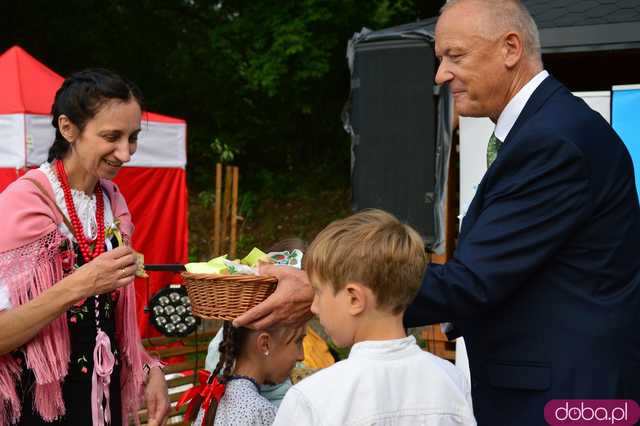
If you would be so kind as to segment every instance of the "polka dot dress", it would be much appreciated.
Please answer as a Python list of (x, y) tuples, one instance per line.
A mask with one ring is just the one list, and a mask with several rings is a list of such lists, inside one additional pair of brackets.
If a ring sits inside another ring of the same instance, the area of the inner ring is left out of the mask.
[[(258, 390), (253, 382), (247, 379), (239, 378), (228, 381), (225, 392), (219, 404), (216, 414), (214, 426), (271, 426), (276, 416), (276, 408), (266, 398), (259, 394)], [(200, 426), (204, 412), (202, 409), (193, 425)]]

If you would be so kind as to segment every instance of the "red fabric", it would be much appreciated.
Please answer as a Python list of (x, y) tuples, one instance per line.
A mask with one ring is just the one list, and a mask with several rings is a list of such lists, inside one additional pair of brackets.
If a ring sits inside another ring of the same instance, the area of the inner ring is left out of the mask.
[(0, 168), (0, 192), (4, 191), (5, 188), (19, 177), (25, 174), (24, 169), (20, 169), (16, 170), (15, 168)]
[(178, 118), (168, 116), (150, 112), (145, 112), (142, 117), (143, 121), (147, 120), (147, 121), (167, 123), (178, 124), (184, 124), (185, 120)]
[[(0, 114), (10, 114), (21, 113), (50, 115), (55, 94), (65, 79), (40, 62), (20, 47), (15, 45), (0, 55), (0, 101)], [(176, 118), (151, 112), (144, 112), (143, 120), (166, 123), (186, 123), (183, 119)]]
[[(186, 174), (183, 168), (160, 168), (124, 167), (114, 181), (120, 188), (127, 202), (136, 228), (132, 244), (134, 249), (144, 254), (146, 264), (169, 263), (185, 264), (188, 260), (188, 235)], [(174, 273), (150, 272), (148, 282), (144, 279), (136, 279), (136, 297), (138, 305), (138, 318), (141, 335), (147, 337), (158, 335), (148, 322), (148, 314), (144, 312), (144, 307), (153, 295), (168, 284), (177, 282), (178, 277)]]
[(204, 408), (204, 418), (206, 418), (212, 399), (214, 399), (219, 403), (225, 391), (226, 385), (220, 382), (218, 377), (214, 377), (211, 383), (207, 383), (212, 373), (206, 370), (199, 370), (198, 375), (200, 385), (191, 388), (184, 392), (178, 401), (175, 410), (179, 410), (184, 404), (188, 403), (188, 407), (183, 416), (183, 420), (188, 423), (196, 415), (200, 408)]
[(39, 114), (50, 114), (53, 101), (56, 92), (61, 85), (64, 79), (59, 75), (38, 61), (18, 46), (13, 46), (0, 56), (0, 97), (0, 114), (26, 113)]

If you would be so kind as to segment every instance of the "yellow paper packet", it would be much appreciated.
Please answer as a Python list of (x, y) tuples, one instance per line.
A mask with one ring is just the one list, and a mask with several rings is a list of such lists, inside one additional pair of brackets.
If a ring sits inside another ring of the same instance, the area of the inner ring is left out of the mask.
[(255, 268), (260, 260), (267, 261), (268, 257), (266, 253), (255, 247), (254, 247), (248, 255), (241, 260), (242, 264)]
[(185, 267), (186, 271), (192, 273), (217, 274), (227, 274), (227, 266), (223, 263), (223, 259), (227, 259), (227, 254), (213, 259), (207, 262), (194, 262), (186, 264)]

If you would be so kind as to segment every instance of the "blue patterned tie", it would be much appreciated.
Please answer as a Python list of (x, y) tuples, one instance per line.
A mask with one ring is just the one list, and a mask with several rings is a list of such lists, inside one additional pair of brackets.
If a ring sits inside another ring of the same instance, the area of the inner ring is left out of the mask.
[(493, 132), (488, 143), (487, 150), (487, 168), (489, 168), (496, 158), (499, 150), (503, 143), (503, 142), (498, 139), (495, 135)]

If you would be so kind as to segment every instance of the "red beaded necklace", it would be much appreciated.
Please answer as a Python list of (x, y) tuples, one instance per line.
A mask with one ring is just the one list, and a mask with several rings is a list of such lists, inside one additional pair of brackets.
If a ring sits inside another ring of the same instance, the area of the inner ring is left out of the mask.
[(65, 202), (76, 239), (85, 262), (88, 262), (103, 253), (104, 249), (105, 232), (104, 223), (104, 202), (103, 193), (101, 187), (98, 182), (95, 187), (96, 203), (96, 219), (98, 231), (94, 249), (90, 251), (90, 241), (85, 237), (83, 228), (77, 213), (74, 203), (67, 175), (61, 160), (56, 160), (56, 169), (64, 194)]

